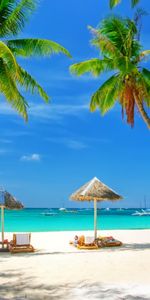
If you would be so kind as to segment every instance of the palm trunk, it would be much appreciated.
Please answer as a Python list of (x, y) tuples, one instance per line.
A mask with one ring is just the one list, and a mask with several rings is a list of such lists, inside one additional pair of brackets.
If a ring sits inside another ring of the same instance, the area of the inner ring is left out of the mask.
[(142, 102), (140, 100), (136, 94), (134, 92), (134, 96), (136, 104), (141, 115), (148, 128), (149, 130), (150, 128), (150, 119), (148, 115), (144, 109)]

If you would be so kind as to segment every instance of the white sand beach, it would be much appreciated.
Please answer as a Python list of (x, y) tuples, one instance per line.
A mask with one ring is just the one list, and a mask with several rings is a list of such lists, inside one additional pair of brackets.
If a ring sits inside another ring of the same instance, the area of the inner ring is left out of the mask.
[[(32, 233), (32, 244), (36, 249), (36, 253), (24, 253), (20, 254), (0, 253), (0, 299), (79, 299), (150, 299), (150, 230), (110, 230), (98, 232), (102, 235), (112, 235), (124, 243), (122, 247), (106, 248), (95, 250), (79, 250), (69, 244), (69, 241), (73, 238), (75, 234), (92, 236), (93, 231), (81, 232), (42, 232)], [(5, 238), (12, 239), (12, 233), (5, 233)]]

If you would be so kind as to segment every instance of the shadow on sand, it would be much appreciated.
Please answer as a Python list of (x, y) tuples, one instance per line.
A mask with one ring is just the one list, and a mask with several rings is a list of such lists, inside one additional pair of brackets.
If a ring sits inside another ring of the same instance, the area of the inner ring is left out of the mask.
[[(89, 284), (88, 282), (77, 282), (76, 284), (54, 285), (50, 284), (52, 274), (45, 274), (45, 276), (49, 276), (49, 285), (47, 285), (42, 282), (39, 285), (37, 282), (37, 278), (32, 276), (27, 276), (20, 268), (19, 271), (14, 269), (9, 269), (5, 272), (0, 272), (0, 300), (27, 300), (25, 299), (34, 300), (89, 300), (103, 299), (112, 300), (150, 300), (150, 290), (148, 291), (149, 295), (142, 289), (139, 291), (138, 286), (134, 287), (114, 285), (108, 285), (100, 283)], [(25, 253), (15, 254), (11, 255), (10, 253), (0, 253), (0, 264), (5, 263), (5, 259), (8, 262), (10, 258), (15, 258), (17, 265), (17, 257), (29, 257), (41, 255), (55, 255), (59, 254), (64, 255), (71, 255), (72, 253), (76, 253), (76, 255), (84, 255), (85, 251), (79, 250), (72, 248), (72, 252), (61, 252), (57, 251), (51, 252), (49, 251), (39, 250), (34, 253)], [(99, 254), (102, 252), (109, 252), (134, 251), (141, 251), (150, 250), (150, 244), (146, 243), (140, 244), (135, 244), (126, 244), (120, 247), (107, 248), (103, 248), (98, 250), (86, 252), (91, 253), (96, 252)]]
[(128, 287), (124, 287), (122, 286), (118, 287), (114, 286), (110, 286), (98, 283), (96, 284), (89, 284), (85, 282), (79, 282), (73, 285), (72, 284), (58, 285), (50, 285), (52, 284), (46, 285), (42, 284), (38, 285), (34, 284), (34, 278), (30, 277), (24, 278), (20, 272), (20, 274), (16, 273), (12, 270), (10, 270), (11, 275), (8, 272), (7, 276), (9, 281), (9, 276), (13, 276), (21, 277), (19, 281), (18, 280), (12, 283), (9, 282), (5, 284), (0, 286), (0, 300), (28, 300), (26, 299), (33, 300), (89, 300), (103, 299), (112, 300), (149, 300), (150, 298), (143, 294), (139, 294), (137, 289), (137, 293), (132, 286), (132, 290)]

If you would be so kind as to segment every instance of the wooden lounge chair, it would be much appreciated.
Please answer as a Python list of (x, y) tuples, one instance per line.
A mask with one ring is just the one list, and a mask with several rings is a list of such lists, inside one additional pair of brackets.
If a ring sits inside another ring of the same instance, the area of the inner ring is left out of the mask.
[(99, 245), (100, 243), (100, 247), (114, 247), (121, 246), (122, 244), (122, 242), (118, 240), (117, 240), (111, 236), (109, 237), (99, 237), (97, 240), (97, 244)]
[(94, 238), (90, 237), (88, 237), (80, 236), (78, 242), (77, 248), (79, 249), (83, 249), (87, 250), (86, 249), (90, 250), (94, 249), (98, 249), (98, 247), (95, 243)]
[(20, 234), (13, 234), (13, 239), (10, 243), (9, 247), (9, 251), (12, 253), (17, 253), (30, 252), (34, 252), (34, 247), (30, 244), (31, 238), (31, 233), (20, 233), (22, 234), (18, 233)]

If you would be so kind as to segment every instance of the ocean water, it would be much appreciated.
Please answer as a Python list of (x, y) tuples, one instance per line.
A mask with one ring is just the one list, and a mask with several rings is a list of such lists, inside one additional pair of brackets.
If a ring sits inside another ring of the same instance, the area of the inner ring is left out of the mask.
[[(28, 208), (18, 211), (5, 210), (5, 231), (10, 232), (17, 232), (32, 231), (36, 232), (41, 231), (46, 231), (85, 230), (92, 230), (94, 221), (93, 213), (93, 209), (67, 209), (67, 211), (61, 211), (57, 209), (33, 208)], [(116, 209), (104, 210), (106, 209), (98, 210), (98, 217), (97, 228), (100, 229), (146, 229), (150, 228), (150, 216), (135, 216), (131, 215), (138, 209), (126, 209), (122, 210)]]

